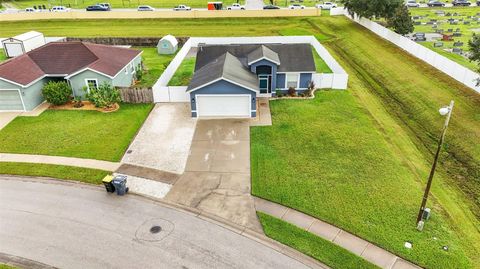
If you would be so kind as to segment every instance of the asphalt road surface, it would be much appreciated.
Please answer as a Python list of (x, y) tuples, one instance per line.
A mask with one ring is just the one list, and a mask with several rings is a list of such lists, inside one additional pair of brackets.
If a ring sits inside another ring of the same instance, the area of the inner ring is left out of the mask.
[[(187, 213), (164, 207), (160, 204), (134, 195), (119, 196), (106, 193), (102, 188), (65, 182), (37, 180), (0, 176), (0, 252), (22, 257), (60, 268), (250, 268), (307, 268), (304, 264), (251, 239)], [(156, 230), (150, 231), (153, 226), (161, 226)]]

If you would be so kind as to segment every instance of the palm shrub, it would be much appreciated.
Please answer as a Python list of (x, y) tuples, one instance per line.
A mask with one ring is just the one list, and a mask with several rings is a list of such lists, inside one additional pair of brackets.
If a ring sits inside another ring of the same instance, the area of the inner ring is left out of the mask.
[(43, 86), (42, 90), (42, 94), (46, 101), (54, 105), (62, 105), (68, 102), (70, 99), (72, 92), (72, 90), (68, 83), (64, 81), (49, 81)]
[(91, 102), (97, 107), (104, 108), (110, 108), (116, 103), (121, 101), (120, 96), (119, 90), (113, 87), (111, 84), (105, 82), (96, 87), (91, 87), (89, 92), (86, 94), (86, 98)]

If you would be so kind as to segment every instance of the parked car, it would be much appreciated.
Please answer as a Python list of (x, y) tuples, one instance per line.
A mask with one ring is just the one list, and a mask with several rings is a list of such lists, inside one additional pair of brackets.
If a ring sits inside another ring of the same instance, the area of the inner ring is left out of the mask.
[(107, 7), (100, 5), (97, 4), (97, 5), (88, 6), (86, 9), (86, 11), (109, 11), (109, 9)]
[(305, 7), (305, 6), (298, 4), (293, 4), (288, 7), (290, 9), (304, 9)]
[(109, 10), (111, 10), (111, 6), (110, 3), (98, 3), (97, 5), (103, 6), (104, 7), (108, 9)]
[(70, 8), (68, 8), (64, 6), (55, 6), (53, 7), (52, 7), (51, 11), (54, 12), (68, 12), (72, 9)]
[(280, 7), (273, 5), (267, 5), (263, 7), (264, 10), (279, 9), (280, 9)]
[(467, 0), (453, 0), (452, 3), (453, 6), (470, 6), (471, 4), (472, 3)]
[(140, 5), (142, 6), (138, 6), (137, 11), (154, 11), (156, 10), (152, 7), (148, 5)]
[(443, 3), (437, 0), (430, 0), (427, 4), (428, 7), (445, 7), (445, 3)]
[(315, 7), (320, 9), (329, 10), (332, 8), (336, 8), (337, 6), (337, 5), (331, 2), (325, 2), (322, 4), (316, 4)]
[(417, 0), (408, 0), (405, 5), (410, 8), (410, 7), (414, 7), (416, 8), (420, 7), (420, 4), (415, 1)]
[(232, 4), (233, 5), (227, 7), (227, 10), (245, 10), (245, 7), (240, 5), (239, 3), (236, 3)]
[(184, 5), (179, 5), (175, 7), (172, 9), (175, 11), (190, 11), (191, 9), (191, 7)]

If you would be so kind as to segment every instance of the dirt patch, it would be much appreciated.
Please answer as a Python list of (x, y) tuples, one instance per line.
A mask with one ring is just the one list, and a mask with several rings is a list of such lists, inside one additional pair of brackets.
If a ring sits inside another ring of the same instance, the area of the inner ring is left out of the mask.
[(107, 108), (103, 108), (97, 107), (92, 103), (89, 101), (83, 101), (81, 102), (82, 106), (78, 106), (74, 105), (77, 103), (70, 101), (65, 104), (56, 106), (52, 104), (49, 108), (49, 109), (56, 110), (93, 110), (105, 113), (113, 112), (117, 111), (120, 107), (121, 106), (117, 103), (115, 104), (111, 107)]

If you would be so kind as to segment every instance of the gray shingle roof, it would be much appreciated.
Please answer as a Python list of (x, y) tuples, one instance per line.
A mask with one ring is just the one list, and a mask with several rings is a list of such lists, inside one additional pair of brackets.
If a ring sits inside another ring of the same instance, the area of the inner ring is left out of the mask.
[(270, 49), (264, 45), (261, 45), (256, 49), (251, 52), (247, 55), (247, 63), (250, 64), (262, 59), (266, 59), (279, 65), (280, 65), (280, 60), (278, 54)]
[(278, 56), (280, 63), (277, 72), (315, 72), (316, 70), (311, 47), (310, 44), (244, 44), (240, 45), (208, 45), (198, 49), (195, 70), (198, 70), (220, 56), (228, 52), (239, 59), (244, 66), (248, 66), (248, 55), (263, 46), (276, 53)]
[(222, 78), (252, 90), (259, 91), (259, 85), (257, 76), (253, 73), (237, 58), (228, 52), (224, 52), (224, 53), (200, 68), (196, 70), (192, 79), (187, 89), (188, 92), (201, 86)]

